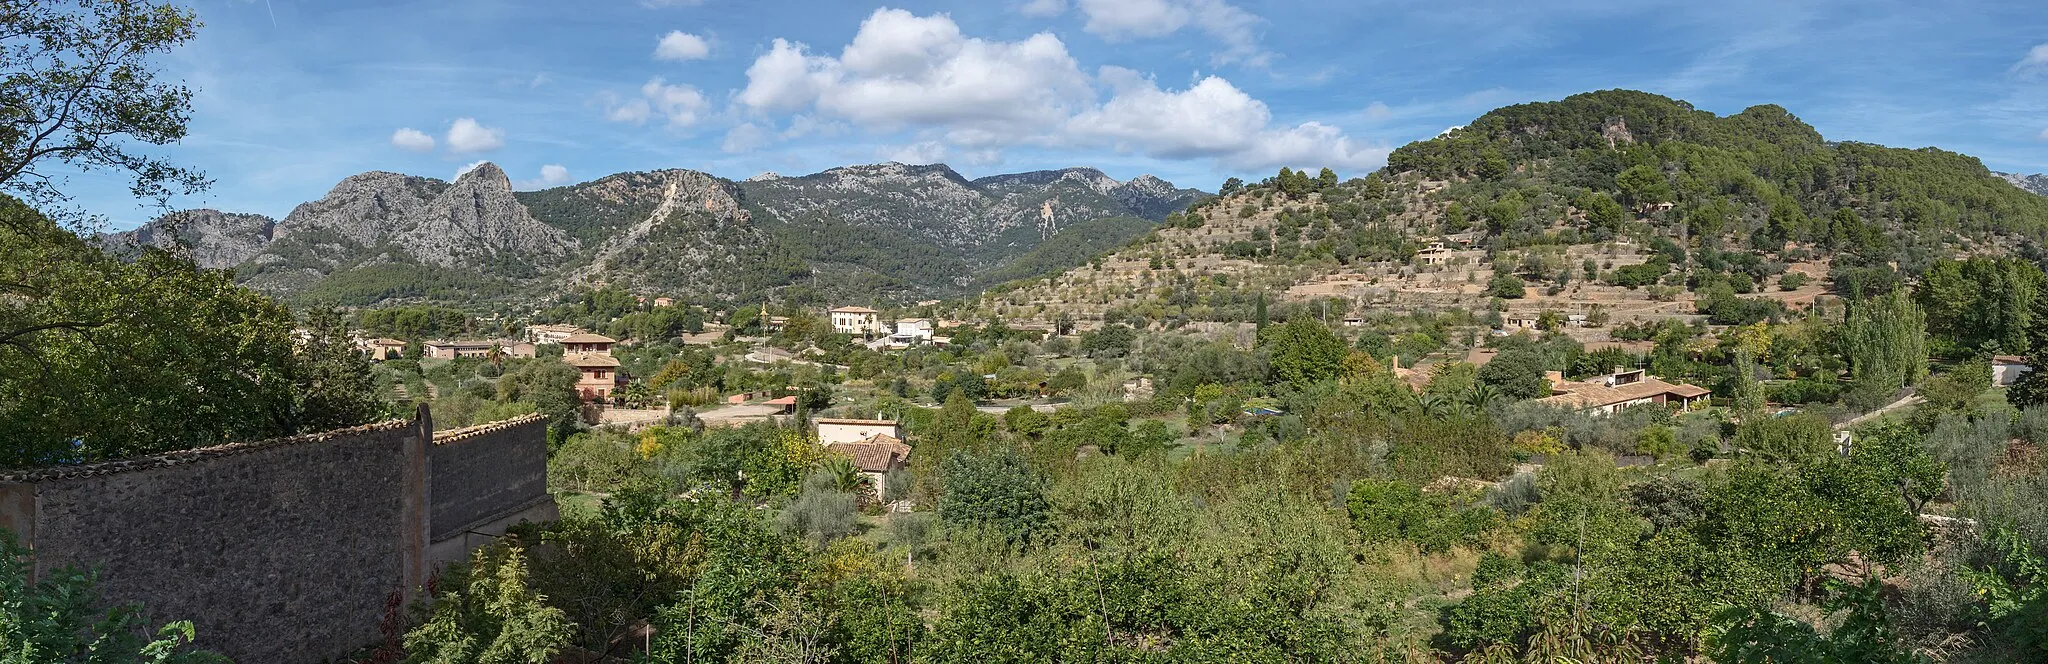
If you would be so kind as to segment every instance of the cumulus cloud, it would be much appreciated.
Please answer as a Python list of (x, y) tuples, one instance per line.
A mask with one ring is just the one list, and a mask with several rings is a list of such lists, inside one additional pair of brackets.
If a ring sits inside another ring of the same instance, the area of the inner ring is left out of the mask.
[(1118, 150), (1171, 159), (1212, 158), (1235, 167), (1251, 169), (1285, 165), (1313, 164), (1352, 168), (1372, 167), (1385, 158), (1386, 150), (1357, 145), (1336, 127), (1310, 122), (1291, 127), (1273, 127), (1270, 109), (1221, 77), (1209, 76), (1185, 90), (1165, 90), (1133, 70), (1105, 66), (1100, 77), (1114, 90), (1114, 96), (1100, 107), (1074, 116), (1067, 125), (1071, 136), (1110, 141)]
[(674, 30), (659, 39), (654, 54), (655, 59), (670, 61), (686, 61), (707, 58), (711, 50), (708, 42), (698, 35)]
[[(1044, 148), (1108, 148), (1165, 159), (1206, 159), (1241, 169), (1307, 165), (1368, 169), (1382, 163), (1388, 150), (1357, 141), (1335, 126), (1318, 122), (1276, 123), (1268, 106), (1219, 76), (1208, 76), (1181, 90), (1163, 89), (1144, 73), (1108, 66), (1092, 77), (1082, 71), (1059, 38), (1042, 32), (1013, 42), (969, 37), (946, 15), (917, 16), (902, 10), (881, 9), (868, 16), (851, 42), (836, 54), (815, 51), (803, 44), (779, 39), (747, 69), (747, 83), (732, 99), (746, 122), (727, 132), (724, 149), (743, 151), (823, 127), (852, 127), (878, 134), (907, 132), (909, 143), (880, 149), (881, 157), (918, 164), (942, 159), (996, 162), (1003, 148), (1026, 145)], [(1187, 12), (1180, 20), (1194, 22), (1203, 0), (1134, 0), (1140, 6), (1114, 18), (1120, 29), (1137, 35), (1144, 11)], [(788, 129), (776, 135), (777, 120), (787, 118)], [(617, 104), (615, 114), (634, 110)]]
[(1162, 37), (1193, 26), (1224, 46), (1212, 57), (1219, 63), (1241, 62), (1254, 65), (1264, 65), (1271, 57), (1258, 48), (1258, 30), (1263, 21), (1258, 17), (1220, 0), (1076, 0), (1081, 13), (1086, 16), (1085, 30), (1109, 40)]
[(955, 142), (1004, 142), (1057, 126), (1071, 111), (1087, 104), (1093, 95), (1087, 79), (1058, 37), (1043, 32), (1012, 43), (966, 37), (944, 13), (921, 18), (903, 10), (882, 9), (867, 18), (851, 43), (836, 57), (809, 55), (804, 45), (779, 40), (747, 70), (748, 84), (736, 98), (742, 105), (757, 111), (792, 111), (812, 106), (822, 113), (873, 128), (934, 127), (951, 131)]
[(403, 150), (422, 153), (431, 152), (435, 146), (436, 141), (432, 136), (412, 128), (400, 128), (393, 133), (389, 140), (393, 146)]
[(2048, 72), (2048, 42), (2032, 47), (2024, 57), (2012, 67), (2015, 72), (2029, 73)]
[(564, 185), (571, 182), (571, 177), (566, 167), (558, 164), (548, 164), (541, 167), (539, 177), (531, 180), (521, 180), (515, 183), (515, 188), (526, 190), (542, 189)]
[(502, 147), (504, 143), (502, 130), (485, 126), (473, 118), (466, 117), (455, 120), (446, 134), (445, 142), (451, 152), (457, 154), (473, 153), (494, 150)]
[(665, 118), (671, 126), (686, 127), (696, 125), (709, 112), (710, 102), (697, 88), (682, 84), (668, 84), (663, 77), (654, 77), (642, 86), (638, 97), (624, 98), (608, 92), (601, 95), (606, 105), (605, 118), (611, 121), (640, 125), (657, 116)]
[(668, 84), (660, 77), (655, 77), (641, 88), (643, 98), (651, 105), (652, 110), (667, 118), (671, 125), (688, 126), (696, 124), (709, 108), (709, 103), (702, 93), (692, 86), (677, 84)]

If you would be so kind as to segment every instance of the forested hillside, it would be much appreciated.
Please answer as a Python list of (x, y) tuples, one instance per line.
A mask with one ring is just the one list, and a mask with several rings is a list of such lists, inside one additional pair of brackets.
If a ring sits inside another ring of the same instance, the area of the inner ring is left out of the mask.
[[(1396, 149), (1383, 170), (1352, 180), (1287, 171), (1257, 184), (1225, 183), (1218, 198), (1200, 203), (1102, 261), (1055, 277), (1011, 284), (983, 298), (984, 309), (1013, 317), (1098, 316), (1113, 310), (1160, 320), (1247, 320), (1251, 291), (1285, 288), (1295, 299), (1330, 298), (1351, 303), (1480, 308), (1492, 299), (1551, 298), (1544, 303), (1581, 311), (1595, 304), (1661, 311), (1710, 295), (1718, 284), (1745, 296), (1791, 271), (1801, 273), (1790, 292), (1826, 276), (1835, 292), (1886, 290), (1944, 256), (1985, 253), (2033, 255), (2048, 232), (2048, 200), (2015, 187), (1971, 157), (1931, 148), (1905, 149), (1829, 141), (1783, 108), (1764, 104), (1724, 118), (1654, 94), (1615, 89), (1498, 109), (1455, 131)], [(1423, 262), (1414, 254), (1436, 240), (1446, 243), (1446, 259)]]

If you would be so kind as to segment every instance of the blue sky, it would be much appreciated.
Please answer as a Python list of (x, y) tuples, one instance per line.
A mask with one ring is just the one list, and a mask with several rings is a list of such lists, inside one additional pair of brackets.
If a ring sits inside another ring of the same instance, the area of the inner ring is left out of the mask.
[[(976, 3), (730, 0), (392, 1), (194, 0), (204, 26), (196, 42), (165, 59), (165, 68), (196, 89), (191, 136), (162, 152), (213, 176), (212, 191), (173, 204), (282, 216), (354, 172), (388, 170), (448, 179), (479, 159), (498, 163), (522, 189), (581, 181), (631, 169), (688, 168), (739, 179), (767, 171), (796, 175), (857, 162), (945, 162), (969, 176), (1090, 165), (1121, 179), (1146, 173), (1211, 190), (1226, 176), (1262, 177), (1283, 165), (1334, 168), (1348, 177), (1381, 166), (1388, 151), (1500, 106), (1619, 86), (1657, 92), (1724, 115), (1763, 102), (1783, 105), (1833, 139), (1960, 150), (2001, 171), (2048, 172), (2048, 8), (2028, 2), (1570, 1), (1565, 2), (1158, 0), (992, 0)], [(83, 175), (72, 180), (80, 205), (125, 229), (161, 212), (133, 202), (114, 179)]]

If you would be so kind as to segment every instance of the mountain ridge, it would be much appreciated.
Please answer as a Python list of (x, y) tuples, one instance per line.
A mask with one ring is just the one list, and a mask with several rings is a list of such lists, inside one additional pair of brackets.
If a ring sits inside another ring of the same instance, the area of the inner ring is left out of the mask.
[(274, 294), (364, 304), (392, 298), (462, 297), (460, 285), (474, 285), (480, 294), (611, 284), (645, 291), (684, 292), (711, 297), (751, 296), (794, 285), (846, 296), (868, 289), (922, 296), (959, 294), (981, 274), (990, 274), (1028, 255), (1033, 270), (1060, 267), (1078, 248), (1033, 253), (1034, 248), (1073, 228), (1091, 241), (1064, 243), (1098, 249), (1103, 238), (1116, 245), (1206, 194), (1145, 175), (1122, 183), (1091, 167), (967, 178), (945, 164), (854, 164), (795, 177), (765, 173), (739, 182), (688, 169), (633, 171), (536, 191), (514, 191), (504, 170), (486, 161), (449, 180), (372, 170), (345, 177), (320, 198), (297, 205), (282, 219), (202, 208), (173, 212), (132, 231), (103, 235), (106, 245), (184, 246), (206, 268), (236, 268), (242, 282)]

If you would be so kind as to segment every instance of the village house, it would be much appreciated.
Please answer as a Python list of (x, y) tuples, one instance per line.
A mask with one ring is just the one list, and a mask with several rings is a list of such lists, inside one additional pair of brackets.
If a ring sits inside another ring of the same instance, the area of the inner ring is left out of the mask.
[(619, 361), (606, 353), (579, 353), (564, 355), (564, 361), (577, 369), (581, 374), (575, 387), (580, 395), (585, 401), (606, 400), (617, 386)]
[(383, 361), (401, 358), (407, 345), (404, 341), (387, 338), (364, 339), (359, 342), (359, 347), (372, 361)]
[(1451, 259), (1452, 250), (1448, 248), (1441, 242), (1432, 242), (1416, 253), (1416, 258), (1421, 264), (1430, 266), (1443, 265)]
[(878, 503), (884, 502), (886, 477), (889, 472), (907, 468), (908, 461), (912, 448), (897, 438), (887, 435), (877, 435), (860, 442), (830, 444), (825, 447), (828, 452), (846, 456), (852, 461), (856, 469), (867, 479), (873, 499)]
[(1707, 389), (1683, 383), (1673, 384), (1649, 375), (1642, 369), (1620, 371), (1579, 381), (1566, 381), (1559, 372), (1547, 372), (1554, 395), (1536, 400), (1537, 403), (1602, 414), (1613, 414), (1629, 407), (1646, 404), (1675, 405), (1681, 411), (1690, 410), (1694, 405), (1705, 402), (1711, 393)]
[(879, 322), (877, 310), (856, 306), (846, 306), (829, 309), (830, 322), (834, 331), (842, 334), (863, 335), (879, 332), (881, 328)]
[(525, 328), (524, 335), (527, 341), (537, 344), (558, 344), (564, 339), (574, 335), (588, 332), (579, 326), (560, 324), (545, 324), (543, 325), (530, 325)]
[(474, 358), (489, 358), (492, 348), (496, 348), (507, 358), (527, 358), (534, 357), (536, 349), (533, 344), (504, 339), (499, 340), (482, 340), (430, 341), (423, 344), (424, 353), (427, 357), (439, 359)]
[(673, 306), (674, 302), (672, 298), (668, 297), (657, 297), (652, 300), (655, 307), (668, 307)]
[(919, 345), (932, 343), (935, 327), (931, 319), (919, 318), (910, 318), (896, 321), (893, 326), (894, 332), (883, 340), (883, 346), (899, 349)]
[(851, 459), (856, 467), (868, 480), (875, 500), (880, 503), (884, 498), (883, 491), (886, 474), (906, 467), (912, 448), (903, 441), (900, 424), (893, 420), (879, 420), (821, 418), (814, 420), (819, 442), (829, 452), (841, 454)]
[(565, 355), (586, 353), (610, 356), (612, 344), (618, 343), (614, 339), (600, 335), (589, 333), (580, 333), (560, 339)]
[(819, 443), (827, 446), (837, 443), (855, 443), (862, 442), (879, 435), (885, 435), (900, 441), (904, 437), (900, 424), (895, 420), (818, 418), (815, 422)]
[(1991, 363), (1994, 385), (2001, 387), (2011, 386), (2019, 381), (2024, 375), (2034, 370), (2024, 357), (2009, 355), (1998, 355), (1993, 357)]

